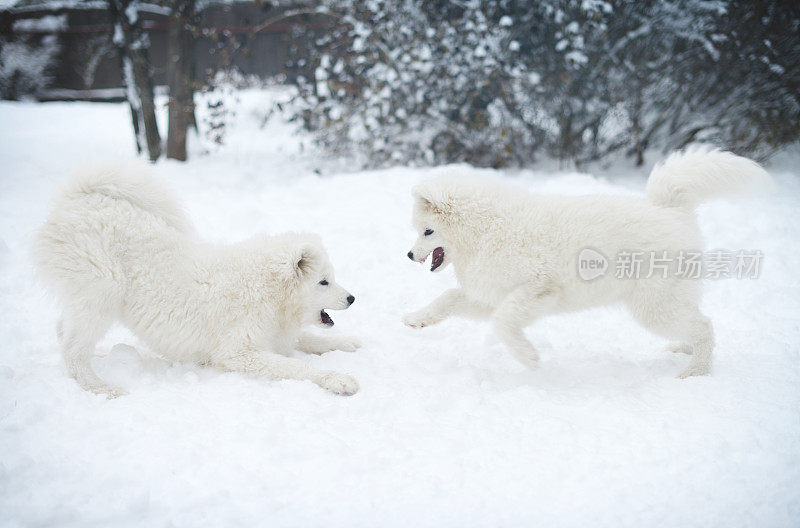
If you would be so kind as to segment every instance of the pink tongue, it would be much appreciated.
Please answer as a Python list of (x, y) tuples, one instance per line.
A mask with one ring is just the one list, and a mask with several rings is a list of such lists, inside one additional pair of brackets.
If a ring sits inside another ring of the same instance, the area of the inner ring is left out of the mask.
[(433, 271), (439, 267), (442, 263), (444, 254), (443, 248), (438, 247), (433, 251), (433, 255), (431, 261), (431, 271)]

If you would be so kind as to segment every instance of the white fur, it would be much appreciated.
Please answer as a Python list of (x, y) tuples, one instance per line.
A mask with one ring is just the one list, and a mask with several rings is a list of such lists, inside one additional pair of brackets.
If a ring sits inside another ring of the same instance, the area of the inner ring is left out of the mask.
[(709, 199), (740, 193), (749, 189), (770, 187), (772, 183), (768, 173), (752, 160), (724, 151), (695, 147), (682, 152), (674, 152), (662, 163), (655, 166), (650, 175), (647, 187), (647, 197), (654, 204), (670, 207), (694, 208), (700, 203)]
[[(125, 391), (108, 385), (95, 374), (90, 363), (96, 344), (116, 320), (122, 323), (166, 359), (202, 363), (274, 379), (307, 379), (335, 393), (354, 394), (359, 384), (348, 375), (314, 369), (304, 361), (282, 355), (294, 348), (317, 354), (334, 349), (353, 350), (359, 346), (355, 339), (327, 338), (300, 330), (306, 324), (321, 323), (321, 309), (347, 309), (352, 299), (346, 291), (335, 283), (332, 267), (317, 235), (291, 234), (258, 237), (225, 247), (199, 241), (179, 205), (157, 180), (122, 169), (100, 169), (77, 176), (56, 199), (51, 214), (35, 235), (32, 256), (38, 271), (60, 300), (64, 311), (57, 327), (63, 355), (71, 375), (87, 390), (117, 396)], [(325, 278), (329, 285), (318, 284)]]
[[(691, 363), (680, 377), (708, 374), (714, 341), (711, 323), (699, 310), (702, 281), (657, 274), (649, 278), (617, 279), (613, 259), (621, 251), (666, 252), (674, 258), (679, 251), (694, 251), (703, 248), (693, 209), (700, 201), (770, 182), (768, 174), (756, 163), (729, 153), (713, 150), (694, 150), (674, 154), (651, 172), (646, 198), (597, 196), (575, 197), (537, 196), (495, 184), (444, 177), (419, 185), (412, 192), (415, 198), (413, 225), (420, 234), (409, 256), (422, 263), (435, 248), (443, 247), (446, 259), (437, 271), (453, 263), (460, 288), (450, 289), (426, 307), (403, 318), (407, 325), (417, 328), (434, 324), (452, 315), (488, 318), (501, 342), (524, 364), (534, 368), (538, 362), (537, 352), (523, 334), (523, 328), (546, 315), (623, 302), (635, 319), (652, 332), (677, 341), (671, 350), (693, 354)], [(581, 279), (577, 272), (579, 251), (589, 246), (608, 257), (610, 268), (604, 275), (588, 282)], [(647, 271), (650, 259), (645, 258), (641, 270)]]

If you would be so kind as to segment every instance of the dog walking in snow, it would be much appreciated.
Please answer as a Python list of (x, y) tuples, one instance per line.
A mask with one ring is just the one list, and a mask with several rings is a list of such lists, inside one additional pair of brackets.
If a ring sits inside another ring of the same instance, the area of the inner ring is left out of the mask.
[(57, 198), (52, 212), (36, 233), (32, 251), (37, 270), (60, 299), (64, 311), (56, 329), (69, 372), (84, 389), (116, 397), (125, 391), (107, 384), (96, 375), (90, 364), (97, 343), (115, 321), (119, 321), (166, 359), (214, 365), (227, 370), (248, 373), (275, 380), (284, 379), (309, 380), (334, 393), (349, 395), (358, 391), (358, 383), (349, 375), (314, 369), (305, 362), (282, 354), (294, 348), (317, 355), (335, 349), (354, 351), (359, 345), (356, 339), (315, 335), (302, 330), (303, 325), (332, 326), (333, 322), (325, 310), (347, 309), (355, 298), (335, 283), (333, 270), (319, 239), (316, 235), (286, 234), (278, 236), (260, 236), (227, 247), (200, 242), (178, 203), (157, 181), (122, 170), (91, 172), (75, 178)]
[[(431, 271), (440, 271), (452, 262), (460, 287), (448, 290), (426, 307), (403, 318), (406, 325), (417, 328), (435, 324), (452, 315), (489, 318), (497, 336), (519, 361), (531, 368), (537, 367), (538, 353), (522, 332), (525, 327), (546, 315), (623, 302), (636, 320), (654, 333), (675, 341), (669, 350), (692, 354), (691, 363), (679, 377), (709, 374), (714, 338), (711, 321), (699, 311), (702, 282), (679, 276), (674, 263), (679, 252), (703, 248), (694, 210), (701, 201), (770, 183), (770, 177), (756, 162), (719, 150), (692, 150), (671, 155), (664, 163), (655, 167), (648, 180), (646, 198), (596, 196), (576, 197), (537, 196), (491, 183), (442, 178), (414, 187), (413, 225), (420, 235), (407, 257), (422, 263), (432, 252)], [(607, 257), (633, 251), (646, 255), (640, 269), (647, 270), (651, 255), (672, 257), (669, 268), (650, 277), (617, 278), (613, 271), (587, 280), (580, 278), (578, 256), (586, 248)]]

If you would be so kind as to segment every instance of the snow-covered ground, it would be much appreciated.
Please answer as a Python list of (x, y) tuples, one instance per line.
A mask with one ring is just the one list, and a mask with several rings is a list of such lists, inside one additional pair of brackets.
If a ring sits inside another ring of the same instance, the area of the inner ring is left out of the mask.
[[(800, 504), (800, 156), (784, 156), (770, 168), (780, 187), (774, 195), (745, 202), (716, 202), (703, 207), (699, 218), (710, 248), (760, 249), (765, 255), (760, 279), (708, 282), (703, 308), (714, 322), (718, 343), (712, 376), (682, 380), (674, 378), (690, 358), (661, 351), (665, 342), (644, 332), (620, 309), (606, 309), (545, 319), (527, 330), (544, 357), (538, 372), (526, 372), (499, 344), (486, 325), (457, 319), (417, 332), (402, 326), (400, 318), (455, 282), (451, 271), (434, 275), (405, 258), (415, 236), (410, 226), (411, 186), (437, 170), (406, 168), (356, 173), (328, 163), (289, 125), (275, 118), (263, 129), (256, 124), (274, 95), (253, 91), (244, 95), (228, 146), (184, 164), (160, 161), (152, 170), (180, 195), (200, 232), (217, 241), (239, 240), (259, 231), (307, 230), (321, 233), (336, 268), (338, 281), (358, 297), (351, 310), (335, 313), (335, 332), (359, 335), (365, 346), (356, 353), (332, 352), (307, 361), (356, 376), (362, 388), (353, 398), (336, 397), (307, 382), (270, 382), (192, 365), (172, 365), (153, 357), (121, 327), (102, 341), (95, 367), (103, 377), (130, 390), (130, 395), (110, 401), (83, 391), (67, 376), (55, 340), (56, 305), (34, 278), (25, 252), (30, 232), (46, 215), (49, 197), (73, 168), (100, 161), (133, 161), (132, 139), (126, 106), (82, 103), (0, 103), (0, 526), (557, 526), (761, 527), (798, 526)], [(536, 172), (497, 173), (463, 167), (464, 172), (508, 179), (513, 184), (546, 193), (642, 192), (643, 174)]]

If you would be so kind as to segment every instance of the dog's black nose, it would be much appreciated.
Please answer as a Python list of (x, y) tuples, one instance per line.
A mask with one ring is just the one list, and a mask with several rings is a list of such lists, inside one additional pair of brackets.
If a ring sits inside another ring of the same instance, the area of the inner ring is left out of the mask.
[(414, 260), (413, 252), (411, 251), (410, 250), (407, 254), (408, 258), (412, 260)]
[(355, 299), (356, 298), (352, 295), (349, 295), (347, 298), (348, 304), (351, 305), (354, 303)]

